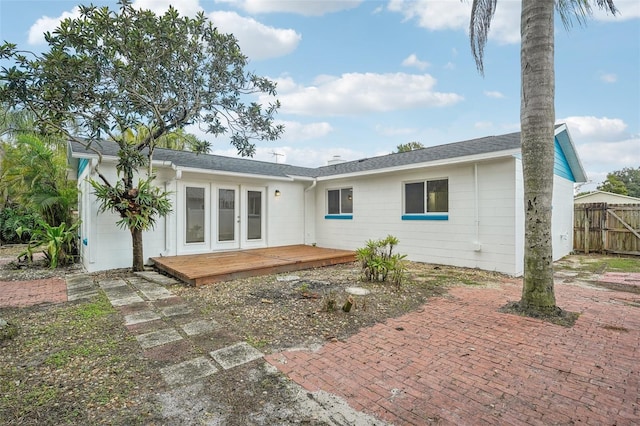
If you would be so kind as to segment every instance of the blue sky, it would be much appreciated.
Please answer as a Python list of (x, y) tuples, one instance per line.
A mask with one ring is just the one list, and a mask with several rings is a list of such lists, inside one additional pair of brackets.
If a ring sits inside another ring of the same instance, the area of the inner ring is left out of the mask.
[[(248, 69), (278, 82), (278, 98), (283, 104), (277, 119), (286, 125), (286, 133), (279, 141), (258, 143), (255, 159), (318, 167), (337, 154), (348, 160), (390, 153), (398, 144), (416, 141), (428, 146), (519, 130), (520, 87), (519, 34), (520, 1), (499, 0), (485, 54), (485, 77), (477, 72), (471, 55), (467, 31), (471, 0), (411, 1), (216, 0), (135, 0), (134, 6), (161, 12), (170, 4), (189, 16), (201, 10), (224, 32), (233, 32), (250, 61)], [(597, 11), (584, 27), (576, 23), (568, 32), (557, 18), (556, 33), (556, 119), (567, 123), (585, 169), (592, 183), (581, 189), (593, 189), (609, 172), (627, 167), (640, 167), (640, 1), (616, 0), (620, 15), (616, 17)], [(24, 50), (40, 51), (46, 47), (41, 33), (53, 30), (61, 18), (77, 14), (77, 1), (55, 0), (0, 0), (0, 39), (16, 43)], [(236, 155), (226, 139), (213, 140), (215, 154)], [(115, 1), (93, 1), (98, 5), (117, 6)], [(192, 127), (191, 132), (207, 137)]]

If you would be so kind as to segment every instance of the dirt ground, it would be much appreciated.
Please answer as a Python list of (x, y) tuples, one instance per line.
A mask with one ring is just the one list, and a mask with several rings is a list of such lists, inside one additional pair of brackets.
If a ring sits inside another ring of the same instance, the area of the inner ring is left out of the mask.
[[(0, 342), (0, 417), (5, 424), (135, 424), (290, 425), (297, 424), (320, 425), (349, 424), (315, 410), (319, 405), (336, 404), (340, 402), (318, 401), (261, 361), (217, 373), (198, 383), (172, 390), (164, 384), (158, 370), (168, 360), (146, 356), (123, 323), (121, 314), (112, 308), (104, 295), (90, 301), (0, 309), (0, 317), (18, 326), (17, 337)], [(453, 286), (493, 286), (512, 279), (500, 274), (483, 271), (409, 262), (407, 281), (399, 288), (386, 284), (361, 282), (357, 263), (233, 281), (195, 288), (178, 285), (169, 288), (194, 308), (194, 317), (216, 320), (223, 331), (212, 336), (221, 344), (244, 340), (266, 354), (302, 347), (316, 348), (331, 340), (343, 340), (363, 328), (420, 308), (431, 297), (447, 297), (447, 290)], [(0, 281), (45, 278), (78, 272), (77, 267), (50, 271), (39, 264), (21, 268), (5, 261), (0, 267)], [(573, 259), (567, 259), (556, 268), (568, 271), (581, 270), (580, 274), (572, 272), (566, 276), (588, 282), (594, 272)], [(359, 287), (370, 291), (366, 296), (350, 295), (345, 290), (351, 287)], [(0, 259), (8, 259), (13, 253), (6, 248), (0, 248)], [(193, 353), (194, 347), (186, 345), (177, 349)], [(353, 304), (347, 313), (342, 308), (348, 300)], [(127, 271), (110, 271), (110, 275), (127, 275)], [(184, 354), (172, 353), (172, 357), (179, 360)]]

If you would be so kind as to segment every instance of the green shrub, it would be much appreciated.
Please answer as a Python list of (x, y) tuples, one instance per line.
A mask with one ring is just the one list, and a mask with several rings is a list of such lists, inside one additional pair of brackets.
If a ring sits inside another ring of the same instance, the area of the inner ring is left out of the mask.
[[(57, 226), (51, 226), (44, 221), (40, 220), (35, 228), (30, 230), (31, 239), (27, 248), (20, 256), (26, 256), (29, 261), (33, 261), (33, 253), (37, 249), (42, 247), (48, 263), (52, 269), (65, 264), (72, 263), (77, 252), (77, 239), (76, 230), (79, 224), (76, 223), (67, 229), (65, 222)], [(25, 229), (19, 228), (15, 231), (21, 236)]]
[(28, 243), (31, 238), (31, 232), (25, 231), (20, 235), (15, 231), (19, 228), (26, 230), (33, 229), (36, 225), (39, 219), (39, 215), (35, 212), (26, 208), (21, 207), (13, 205), (15, 206), (7, 206), (0, 210), (0, 240), (6, 244), (13, 244)]
[(383, 282), (388, 281), (397, 286), (400, 286), (405, 276), (405, 272), (406, 268), (404, 260), (407, 255), (397, 254), (393, 254), (393, 249), (399, 242), (396, 237), (390, 235), (385, 238), (378, 240), (368, 240), (365, 247), (356, 250), (356, 257), (361, 263), (363, 279), (367, 281), (374, 281)]

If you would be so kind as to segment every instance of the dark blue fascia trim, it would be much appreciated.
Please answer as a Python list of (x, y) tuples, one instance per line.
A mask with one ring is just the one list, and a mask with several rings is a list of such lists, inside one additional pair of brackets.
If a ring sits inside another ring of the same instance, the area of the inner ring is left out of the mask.
[(421, 214), (404, 214), (406, 215), (402, 215), (402, 220), (425, 220), (444, 221), (448, 220), (448, 214), (433, 214), (429, 215)]
[(353, 215), (346, 215), (342, 214), (338, 215), (337, 214), (334, 214), (330, 215), (325, 215), (325, 219), (336, 219), (347, 220), (351, 220), (353, 219)]

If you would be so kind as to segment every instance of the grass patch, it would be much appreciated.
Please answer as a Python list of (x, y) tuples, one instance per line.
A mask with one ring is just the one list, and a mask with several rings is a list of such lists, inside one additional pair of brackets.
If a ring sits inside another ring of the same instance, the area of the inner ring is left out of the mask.
[(140, 349), (136, 341), (130, 337), (122, 323), (122, 319), (103, 294), (86, 303), (54, 305), (12, 311), (11, 322), (19, 325), (20, 331), (13, 339), (0, 342), (0, 378), (0, 419), (9, 424), (22, 424), (34, 422), (43, 424), (83, 424), (140, 424), (153, 410), (151, 401), (139, 395), (159, 383), (148, 362), (141, 358)]
[(601, 274), (607, 272), (615, 272), (638, 273), (640, 272), (640, 258), (624, 257), (603, 257), (594, 259), (592, 258), (586, 257), (580, 260), (581, 265), (579, 269), (586, 269), (588, 272)]

